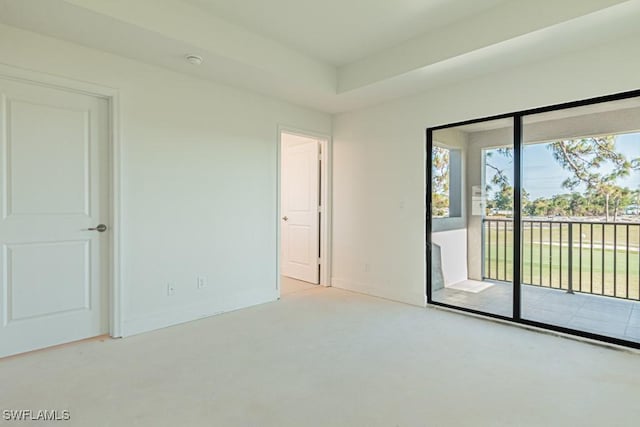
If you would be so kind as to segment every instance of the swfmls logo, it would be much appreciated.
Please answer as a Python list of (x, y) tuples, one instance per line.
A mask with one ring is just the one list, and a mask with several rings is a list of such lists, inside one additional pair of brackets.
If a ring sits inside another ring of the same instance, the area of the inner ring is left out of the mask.
[(19, 410), (3, 410), (2, 414), (4, 421), (66, 421), (70, 420), (70, 412), (67, 410), (39, 410), (21, 409)]

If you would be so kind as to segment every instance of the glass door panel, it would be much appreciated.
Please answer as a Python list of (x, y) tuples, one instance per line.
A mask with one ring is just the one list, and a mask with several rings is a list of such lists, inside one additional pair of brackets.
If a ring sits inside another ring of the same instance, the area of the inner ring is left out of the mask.
[(636, 342), (640, 341), (640, 97), (620, 100), (523, 116), (522, 181), (522, 268), (521, 315), (523, 319), (574, 330)]
[(427, 157), (431, 172), (430, 213), (430, 232), (431, 246), (429, 263), (431, 276), (431, 298), (434, 302), (512, 318), (513, 311), (513, 243), (514, 183), (513, 118), (477, 122), (472, 124), (435, 130), (431, 132), (431, 149)]

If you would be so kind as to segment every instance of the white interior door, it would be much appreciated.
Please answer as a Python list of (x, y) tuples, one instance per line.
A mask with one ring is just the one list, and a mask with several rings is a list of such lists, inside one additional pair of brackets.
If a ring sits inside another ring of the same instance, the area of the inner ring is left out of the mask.
[(316, 139), (294, 135), (282, 134), (281, 208), (282, 214), (281, 226), (282, 232), (281, 240), (282, 254), (282, 263), (281, 267), (283, 275), (315, 284), (319, 284), (319, 181), (319, 143)]
[(90, 227), (108, 223), (108, 102), (103, 99), (53, 88), (0, 79), (0, 357), (108, 333), (108, 272), (109, 232), (89, 231)]

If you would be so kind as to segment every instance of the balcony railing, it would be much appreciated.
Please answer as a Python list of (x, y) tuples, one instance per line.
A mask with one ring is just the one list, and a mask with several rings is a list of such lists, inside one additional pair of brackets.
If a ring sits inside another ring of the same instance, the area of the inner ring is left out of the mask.
[[(521, 278), (523, 284), (566, 290), (568, 292), (580, 292), (640, 301), (640, 223), (617, 223), (541, 220), (524, 219), (521, 240), (523, 244)], [(483, 277), (489, 280), (512, 281), (513, 221), (509, 219), (483, 219)]]

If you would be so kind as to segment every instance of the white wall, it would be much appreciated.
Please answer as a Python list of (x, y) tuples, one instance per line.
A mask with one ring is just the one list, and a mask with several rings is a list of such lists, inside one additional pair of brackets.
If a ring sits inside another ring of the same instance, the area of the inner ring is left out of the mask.
[[(441, 268), (442, 280), (443, 278), (442, 286), (434, 287), (436, 289), (454, 284), (468, 279), (467, 264), (467, 228), (453, 230), (434, 232), (432, 236), (432, 244), (438, 246), (440, 250), (440, 266), (433, 265), (433, 268)], [(439, 277), (435, 273), (434, 277)]]
[[(112, 87), (120, 89), (122, 164), (122, 259), (124, 335), (131, 334), (233, 309), (276, 299), (276, 258), (277, 128), (279, 124), (327, 134), (332, 129), (330, 116), (244, 91), (204, 81), (120, 57), (5, 26), (0, 26), (0, 63)], [(208, 287), (196, 290), (196, 275), (208, 276)], [(176, 294), (168, 298), (166, 288), (169, 281), (176, 283)]]
[(515, 111), (640, 88), (640, 59), (637, 48), (640, 43), (640, 33), (630, 37), (539, 63), (530, 64), (391, 102), (378, 106), (334, 116), (333, 129), (334, 156), (333, 263), (333, 285), (340, 287), (418, 305), (424, 304), (425, 274), (425, 197), (424, 193), (425, 149), (425, 127)]

